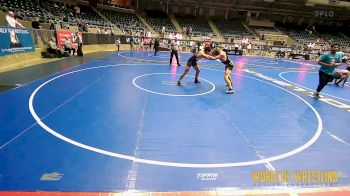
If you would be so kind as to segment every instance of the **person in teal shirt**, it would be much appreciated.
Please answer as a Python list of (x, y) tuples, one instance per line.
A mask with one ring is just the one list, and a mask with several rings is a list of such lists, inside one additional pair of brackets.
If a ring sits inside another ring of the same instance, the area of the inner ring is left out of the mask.
[(329, 81), (333, 79), (333, 76), (335, 68), (340, 65), (341, 59), (341, 57), (339, 53), (336, 52), (339, 50), (339, 44), (332, 44), (331, 47), (331, 51), (322, 55), (318, 63), (319, 65), (320, 63), (321, 67), (319, 71), (319, 84), (315, 93), (314, 92), (314, 97), (316, 98), (320, 98), (319, 93), (320, 95), (321, 90), (326, 86)]

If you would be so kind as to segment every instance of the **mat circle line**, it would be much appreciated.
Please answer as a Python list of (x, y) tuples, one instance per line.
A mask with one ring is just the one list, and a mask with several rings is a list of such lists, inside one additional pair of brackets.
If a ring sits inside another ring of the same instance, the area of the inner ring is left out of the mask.
[[(268, 84), (272, 85), (285, 91), (295, 96), (301, 100), (307, 105), (309, 106), (316, 116), (318, 122), (318, 126), (316, 131), (314, 135), (311, 139), (301, 146), (295, 149), (285, 153), (262, 159), (257, 160), (240, 162), (222, 163), (205, 164), (197, 163), (192, 163), (170, 162), (153, 160), (137, 158), (132, 156), (116, 153), (101, 149), (78, 142), (67, 137), (57, 132), (45, 124), (37, 114), (35, 111), (33, 103), (35, 96), (39, 91), (42, 88), (49, 83), (59, 78), (75, 73), (88, 70), (111, 67), (116, 67), (124, 65), (120, 64), (118, 65), (109, 65), (92, 67), (73, 71), (54, 77), (38, 86), (33, 92), (30, 97), (28, 103), (29, 110), (31, 114), (40, 127), (49, 133), (62, 140), (75, 146), (91, 151), (113, 157), (132, 161), (140, 163), (155, 165), (172, 167), (193, 168), (217, 168), (232, 167), (247, 166), (256, 165), (283, 159), (289, 157), (298, 153), (306, 149), (316, 142), (322, 132), (323, 127), (323, 123), (321, 118), (319, 114), (315, 108), (305, 100), (292, 92), (277, 85), (260, 79), (244, 75), (238, 74), (234, 74), (237, 75), (242, 76)], [(223, 72), (222, 70), (213, 69), (207, 68), (202, 68), (205, 69)]]

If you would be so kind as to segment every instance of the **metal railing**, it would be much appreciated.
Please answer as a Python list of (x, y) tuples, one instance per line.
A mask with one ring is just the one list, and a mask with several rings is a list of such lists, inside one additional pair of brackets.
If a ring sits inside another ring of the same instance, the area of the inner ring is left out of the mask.
[(36, 47), (38, 47), (42, 46), (47, 45), (49, 40), (53, 37), (56, 38), (56, 36), (55, 31), (47, 30), (37, 29), (33, 29), (32, 32), (33, 42)]

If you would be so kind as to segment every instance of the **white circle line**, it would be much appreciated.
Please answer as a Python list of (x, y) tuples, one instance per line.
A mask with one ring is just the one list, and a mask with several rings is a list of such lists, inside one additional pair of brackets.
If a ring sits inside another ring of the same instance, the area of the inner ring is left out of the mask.
[(122, 53), (126, 53), (124, 52), (119, 52), (118, 55), (119, 56), (126, 58), (137, 60), (149, 61), (156, 62), (165, 62), (163, 61), (153, 60), (143, 59), (135, 58), (122, 55)]
[[(249, 60), (249, 59), (244, 63), (261, 63), (261, 61), (255, 60)], [(278, 62), (273, 62), (265, 61), (264, 64), (278, 64)]]
[(154, 57), (169, 57), (169, 55), (167, 54), (163, 54), (154, 56), (154, 54), (150, 53), (148, 53), (147, 56)]
[[(299, 87), (304, 88), (311, 91), (316, 91), (314, 90), (309, 88), (298, 84), (290, 81), (284, 78), (283, 75), (290, 72), (303, 72), (301, 71), (287, 71), (279, 73), (279, 77), (283, 80), (291, 84), (293, 84)], [(325, 93), (320, 93), (329, 97), (330, 97), (334, 98), (348, 102), (350, 102), (350, 100), (342, 98), (332, 95)], [(305, 72), (308, 73), (319, 73), (317, 72)]]
[[(140, 78), (145, 76), (156, 75), (168, 75), (172, 73), (149, 73), (151, 74), (146, 74), (138, 76), (133, 79), (133, 85), (138, 88), (147, 92), (155, 94), (167, 96), (182, 97), (188, 97), (199, 96), (211, 93), (212, 92), (216, 89), (215, 85), (211, 82), (210, 81), (203, 78), (198, 78), (205, 81), (212, 85), (212, 89), (209, 91), (202, 93), (186, 95), (179, 95), (175, 94), (161, 93), (153, 91), (143, 88), (136, 84), (136, 80)], [(194, 78), (194, 76), (189, 76), (192, 77)], [(177, 74), (175, 75), (179, 75), (181, 74)]]
[(310, 67), (314, 67), (312, 68), (316, 69), (314, 68), (318, 66), (313, 64), (300, 62), (291, 60), (282, 60), (284, 61), (293, 63), (301, 65), (305, 65)]
[[(230, 163), (206, 164), (197, 164), (174, 162), (170, 162), (150, 160), (137, 158), (130, 156), (116, 153), (100, 149), (80, 143), (64, 136), (58, 133), (52, 129), (42, 122), (40, 118), (36, 113), (33, 106), (33, 101), (36, 94), (39, 90), (47, 84), (61, 77), (74, 73), (87, 70), (100, 68), (107, 67), (114, 67), (124, 65), (120, 64), (118, 65), (110, 65), (94, 67), (83, 69), (78, 70), (66, 73), (55, 77), (45, 82), (36, 88), (31, 95), (29, 99), (29, 110), (31, 114), (38, 124), (46, 131), (64, 141), (78, 147), (98, 153), (113, 157), (124, 159), (140, 163), (156, 165), (165, 166), (177, 167), (196, 168), (214, 168), (233, 167), (254, 165), (261, 164), (278, 160), (294, 155), (304, 150), (313, 144), (319, 137), (322, 131), (323, 127), (322, 119), (316, 109), (306, 101), (299, 96), (290, 91), (272, 83), (262, 80), (244, 75), (236, 74), (241, 76), (250, 78), (268, 84), (272, 85), (281, 89), (295, 96), (301, 100), (309, 106), (315, 114), (317, 118), (318, 122), (318, 126), (317, 130), (315, 134), (308, 142), (301, 146), (293, 150), (286, 153), (271, 157), (253, 161), (238, 162)], [(207, 68), (202, 69), (206, 69), (223, 72), (222, 70), (219, 70)]]
[[(249, 67), (261, 69), (266, 68), (270, 68), (276, 70), (282, 69), (283, 70), (293, 70), (308, 71), (314, 70), (316, 68), (311, 69), (307, 69), (293, 68), (283, 67), (279, 67), (267, 65), (266, 66), (264, 65), (254, 64), (256, 65), (245, 65), (241, 68), (247, 67), (248, 69)], [(254, 67), (255, 66), (257, 67)]]
[[(267, 68), (276, 69), (293, 70), (310, 71), (316, 69), (313, 65), (310, 64), (306, 66), (312, 67), (308, 69), (307, 68), (293, 67), (285, 67), (269, 65), (263, 65), (266, 64), (272, 64), (270, 63), (269, 63), (258, 61), (254, 59), (254, 61), (251, 61), (248, 57), (247, 60), (244, 64), (243, 69), (244, 67), (248, 67), (257, 66), (252, 68)], [(240, 60), (236, 61), (235, 60), (235, 64), (242, 64), (238, 62)], [(288, 62), (293, 62), (291, 61), (283, 60), (281, 61)], [(263, 59), (261, 59), (264, 61), (267, 61)], [(278, 62), (274, 63), (277, 64), (278, 64)], [(258, 63), (260, 64), (255, 64)]]

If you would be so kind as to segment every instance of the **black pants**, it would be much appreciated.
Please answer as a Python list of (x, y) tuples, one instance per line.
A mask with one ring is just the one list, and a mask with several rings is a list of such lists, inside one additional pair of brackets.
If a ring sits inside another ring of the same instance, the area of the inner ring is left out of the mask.
[(154, 51), (155, 51), (154, 55), (156, 56), (157, 52), (159, 51), (159, 47), (158, 46), (154, 46)]
[(329, 82), (333, 79), (333, 75), (329, 75), (321, 71), (319, 71), (319, 84), (316, 91), (319, 92), (326, 86), (328, 82)]
[(176, 50), (172, 50), (171, 52), (170, 61), (170, 65), (171, 65), (174, 54), (175, 55), (177, 62), (178, 65), (180, 65), (178, 57), (178, 51)]
[(235, 51), (234, 49), (235, 55), (237, 55), (238, 49), (238, 47), (235, 47)]
[(49, 48), (48, 47), (47, 52), (51, 54), (55, 54), (57, 57), (61, 58), (62, 56), (62, 54), (60, 50), (59, 49), (55, 49)]
[(77, 55), (79, 56), (83, 56), (82, 45), (82, 43), (80, 43), (78, 44)]

